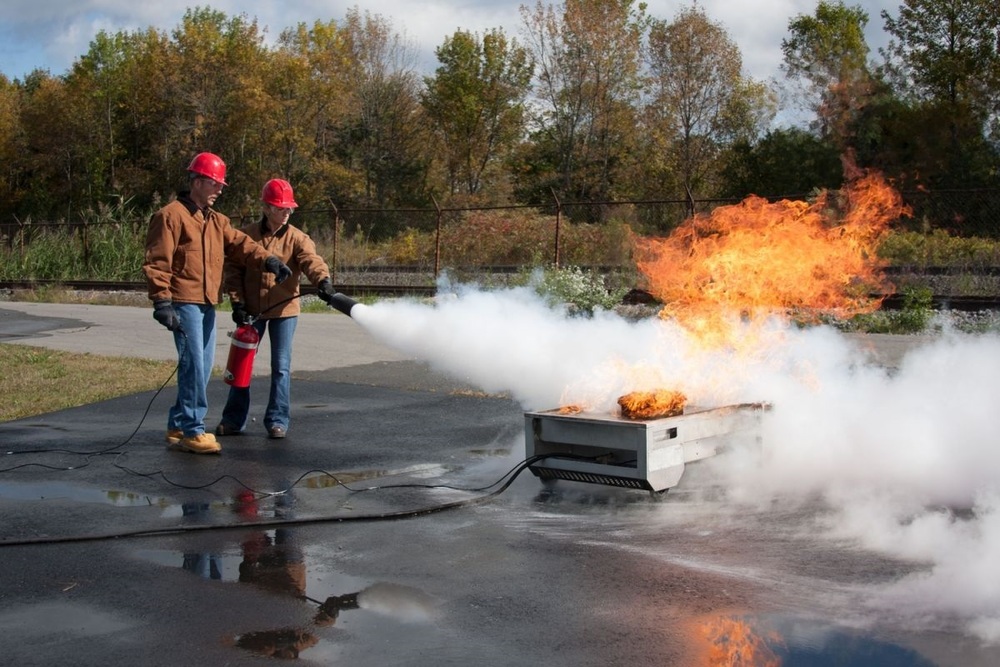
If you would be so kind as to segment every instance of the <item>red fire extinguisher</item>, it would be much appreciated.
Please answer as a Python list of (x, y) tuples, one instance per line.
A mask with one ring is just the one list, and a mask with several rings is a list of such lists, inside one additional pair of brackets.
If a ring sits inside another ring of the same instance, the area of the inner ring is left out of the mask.
[(250, 323), (239, 326), (231, 335), (231, 344), (227, 364), (223, 376), (224, 382), (234, 387), (241, 388), (249, 387), (252, 373), (253, 362), (260, 339), (258, 332)]

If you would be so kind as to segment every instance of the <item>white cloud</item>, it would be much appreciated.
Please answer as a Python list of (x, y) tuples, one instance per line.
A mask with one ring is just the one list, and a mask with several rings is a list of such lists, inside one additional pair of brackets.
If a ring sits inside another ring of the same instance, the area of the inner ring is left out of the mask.
[[(61, 0), (8, 0), (0, 6), (0, 70), (9, 77), (21, 77), (39, 66), (57, 75), (68, 71), (75, 59), (85, 54), (98, 31), (140, 30), (150, 26), (169, 31), (176, 27), (191, 3), (172, 0), (150, 3), (119, 0), (85, 0), (67, 4)], [(243, 14), (256, 19), (272, 39), (285, 28), (304, 22), (339, 20), (354, 5), (390, 20), (397, 31), (411, 38), (421, 51), (422, 65), (430, 72), (434, 65), (433, 50), (458, 29), (480, 32), (499, 26), (512, 36), (518, 36), (522, 25), (519, 8), (522, 2), (506, 0), (483, 0), (468, 2), (454, 0), (420, 3), (398, 0), (361, 3), (346, 1), (296, 0), (264, 4), (225, 0), (211, 3), (211, 8), (232, 16)], [(746, 69), (753, 77), (764, 80), (778, 73), (781, 39), (786, 36), (788, 20), (794, 15), (813, 12), (814, 0), (759, 0), (737, 3), (726, 0), (705, 0), (700, 3), (709, 17), (722, 25), (741, 48)], [(886, 0), (864, 3), (870, 15), (869, 42), (873, 49), (882, 44), (880, 9), (887, 8), (895, 14), (895, 3)], [(670, 21), (680, 9), (691, 6), (686, 0), (652, 0), (648, 2), (648, 14)]]

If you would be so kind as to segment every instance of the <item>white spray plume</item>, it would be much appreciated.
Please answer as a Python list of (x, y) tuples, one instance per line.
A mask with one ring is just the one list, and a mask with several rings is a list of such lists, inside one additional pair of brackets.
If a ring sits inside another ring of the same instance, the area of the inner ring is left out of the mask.
[(831, 537), (848, 537), (868, 548), (929, 565), (927, 574), (902, 580), (872, 596), (886, 605), (904, 603), (908, 609), (965, 617), (968, 630), (989, 641), (1000, 641), (1000, 584), (994, 564), (1000, 561), (1000, 450), (996, 415), (1000, 405), (1000, 336), (949, 333), (907, 354), (895, 372), (872, 364), (856, 344), (830, 327), (797, 329), (779, 321), (752, 332), (761, 342), (752, 352), (727, 350), (705, 351), (693, 346), (680, 328), (656, 318), (633, 322), (606, 311), (580, 318), (546, 305), (532, 290), (524, 288), (485, 292), (471, 286), (458, 286), (431, 305), (407, 301), (381, 303), (351, 313), (373, 336), (445, 373), (493, 392), (507, 392), (530, 411), (580, 402), (590, 409), (609, 409), (623, 392), (653, 388), (684, 390), (692, 404), (762, 401), (771, 404), (763, 423), (764, 460), (749, 470), (739, 456), (718, 465), (734, 502), (766, 502), (777, 495), (794, 502), (821, 495), (838, 512), (830, 527)]

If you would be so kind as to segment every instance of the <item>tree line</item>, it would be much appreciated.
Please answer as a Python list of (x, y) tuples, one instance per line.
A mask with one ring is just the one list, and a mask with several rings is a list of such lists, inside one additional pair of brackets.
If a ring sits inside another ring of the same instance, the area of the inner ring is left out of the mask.
[[(302, 208), (478, 207), (553, 202), (615, 202), (801, 195), (838, 186), (856, 169), (877, 169), (904, 191), (994, 190), (1000, 186), (1000, 17), (992, 0), (904, 0), (895, 13), (880, 13), (889, 44), (872, 55), (863, 33), (872, 17), (861, 7), (820, 0), (812, 13), (790, 17), (782, 46), (781, 81), (757, 81), (745, 73), (741, 52), (724, 27), (695, 3), (666, 19), (648, 14), (646, 4), (632, 0), (566, 0), (558, 4), (521, 5), (521, 29), (512, 37), (499, 28), (477, 33), (458, 29), (434, 50), (439, 64), (429, 76), (417, 72), (417, 51), (385, 16), (352, 7), (343, 18), (288, 27), (269, 45), (256, 19), (203, 7), (188, 9), (175, 29), (100, 32), (66, 74), (37, 69), (20, 80), (0, 76), (0, 221), (79, 220), (109, 207), (156, 207), (182, 185), (187, 160), (202, 149), (217, 153), (228, 163), (230, 185), (218, 206), (240, 216), (257, 209), (260, 184), (275, 176), (291, 180)], [(959, 198), (923, 225), (994, 229), (987, 198)], [(778, 125), (775, 117), (795, 104), (802, 122)]]

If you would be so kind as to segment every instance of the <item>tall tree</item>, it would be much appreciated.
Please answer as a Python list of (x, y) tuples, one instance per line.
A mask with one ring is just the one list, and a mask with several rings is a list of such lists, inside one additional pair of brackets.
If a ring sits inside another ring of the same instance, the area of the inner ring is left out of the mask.
[(116, 181), (120, 184), (119, 191), (127, 196), (132, 195), (137, 204), (156, 204), (164, 196), (169, 195), (172, 185), (179, 179), (181, 163), (186, 156), (180, 150), (184, 148), (183, 139), (173, 133), (177, 101), (174, 96), (181, 88), (180, 80), (183, 76), (180, 64), (180, 57), (170, 40), (169, 33), (152, 28), (129, 34), (128, 56), (120, 67), (123, 95), (117, 112), (120, 117), (120, 134), (118, 143), (124, 150), (125, 159), (116, 170)]
[(381, 207), (409, 205), (422, 201), (426, 168), (426, 121), (419, 103), (419, 80), (415, 71), (416, 52), (412, 44), (394, 31), (390, 22), (384, 17), (366, 12), (362, 14), (356, 7), (348, 11), (343, 25), (350, 55), (349, 72), (352, 100), (351, 117), (351, 154), (364, 177), (366, 202)]
[(25, 195), (29, 209), (43, 219), (49, 218), (70, 219), (78, 209), (80, 192), (79, 182), (83, 177), (80, 166), (85, 160), (81, 153), (86, 150), (89, 128), (93, 122), (86, 107), (77, 113), (74, 105), (75, 101), (62, 78), (53, 77), (47, 73), (36, 72), (26, 85), (21, 120), (26, 137), (24, 163), (29, 179)]
[(657, 153), (665, 158), (659, 168), (675, 174), (680, 185), (690, 197), (712, 195), (718, 186), (718, 175), (726, 147), (740, 140), (753, 141), (767, 126), (775, 113), (776, 101), (766, 86), (743, 74), (742, 56), (739, 49), (722, 26), (710, 20), (702, 9), (695, 6), (681, 10), (672, 22), (653, 20), (649, 38), (650, 97), (644, 111), (648, 133)]
[(309, 26), (301, 24), (282, 33), (273, 65), (277, 68), (270, 86), (282, 103), (281, 156), (279, 170), (295, 181), (297, 197), (301, 192), (302, 201), (324, 205), (331, 200), (340, 203), (361, 201), (364, 195), (364, 181), (359, 173), (351, 169), (345, 155), (350, 152), (344, 143), (349, 134), (346, 128), (351, 111), (355, 106), (352, 95), (351, 40), (346, 28), (340, 28), (335, 21), (317, 22)]
[(255, 206), (259, 197), (258, 172), (246, 173), (240, 169), (255, 157), (254, 142), (259, 135), (260, 112), (269, 112), (269, 107), (259, 108), (262, 73), (266, 52), (257, 22), (244, 16), (227, 17), (224, 13), (205, 8), (196, 8), (185, 13), (180, 27), (173, 31), (173, 42), (177, 52), (180, 75), (175, 82), (179, 88), (170, 91), (173, 96), (173, 135), (181, 140), (176, 150), (178, 164), (188, 156), (203, 150), (215, 152), (226, 160), (231, 172), (230, 185), (225, 200), (228, 207)]
[(21, 88), (16, 82), (12, 82), (4, 75), (0, 73), (0, 221), (5, 220), (9, 215), (17, 212), (24, 180), (22, 155), (24, 151), (24, 134), (21, 122)]
[[(907, 90), (919, 99), (947, 104), (958, 118), (971, 116), (992, 129), (995, 137), (1000, 138), (1000, 17), (995, 0), (903, 0), (896, 18), (883, 9), (881, 13), (890, 42), (881, 52), (885, 58), (885, 69), (899, 90)], [(957, 122), (951, 129), (957, 150), (961, 141)]]
[(435, 50), (440, 64), (434, 77), (426, 77), (421, 101), (443, 143), (450, 192), (475, 195), (481, 192), (484, 172), (520, 138), (524, 127), (524, 101), (528, 92), (533, 72), (530, 54), (514, 40), (509, 40), (500, 28), (486, 31), (482, 38), (467, 31), (457, 31)]
[(769, 130), (758, 142), (739, 141), (730, 148), (722, 172), (724, 185), (719, 194), (724, 197), (743, 198), (750, 194), (800, 199), (806, 198), (817, 189), (838, 189), (843, 181), (843, 166), (840, 150), (829, 141), (804, 128), (788, 127)]
[(830, 139), (845, 153), (852, 145), (851, 129), (864, 105), (870, 101), (872, 83), (867, 62), (869, 49), (863, 32), (870, 17), (861, 7), (846, 7), (841, 0), (834, 2), (820, 0), (813, 15), (800, 14), (790, 19), (788, 24), (789, 36), (782, 40), (783, 61), (781, 68), (789, 78), (805, 80), (812, 100), (810, 105), (816, 116), (817, 127), (822, 137)]
[(535, 141), (548, 151), (556, 172), (551, 184), (565, 195), (581, 200), (610, 200), (631, 183), (624, 182), (623, 173), (633, 154), (636, 109), (640, 87), (641, 45), (648, 21), (645, 4), (627, 0), (567, 0), (557, 8), (538, 2), (533, 9), (521, 5), (526, 42), (537, 64), (535, 94), (539, 112), (535, 118)]

